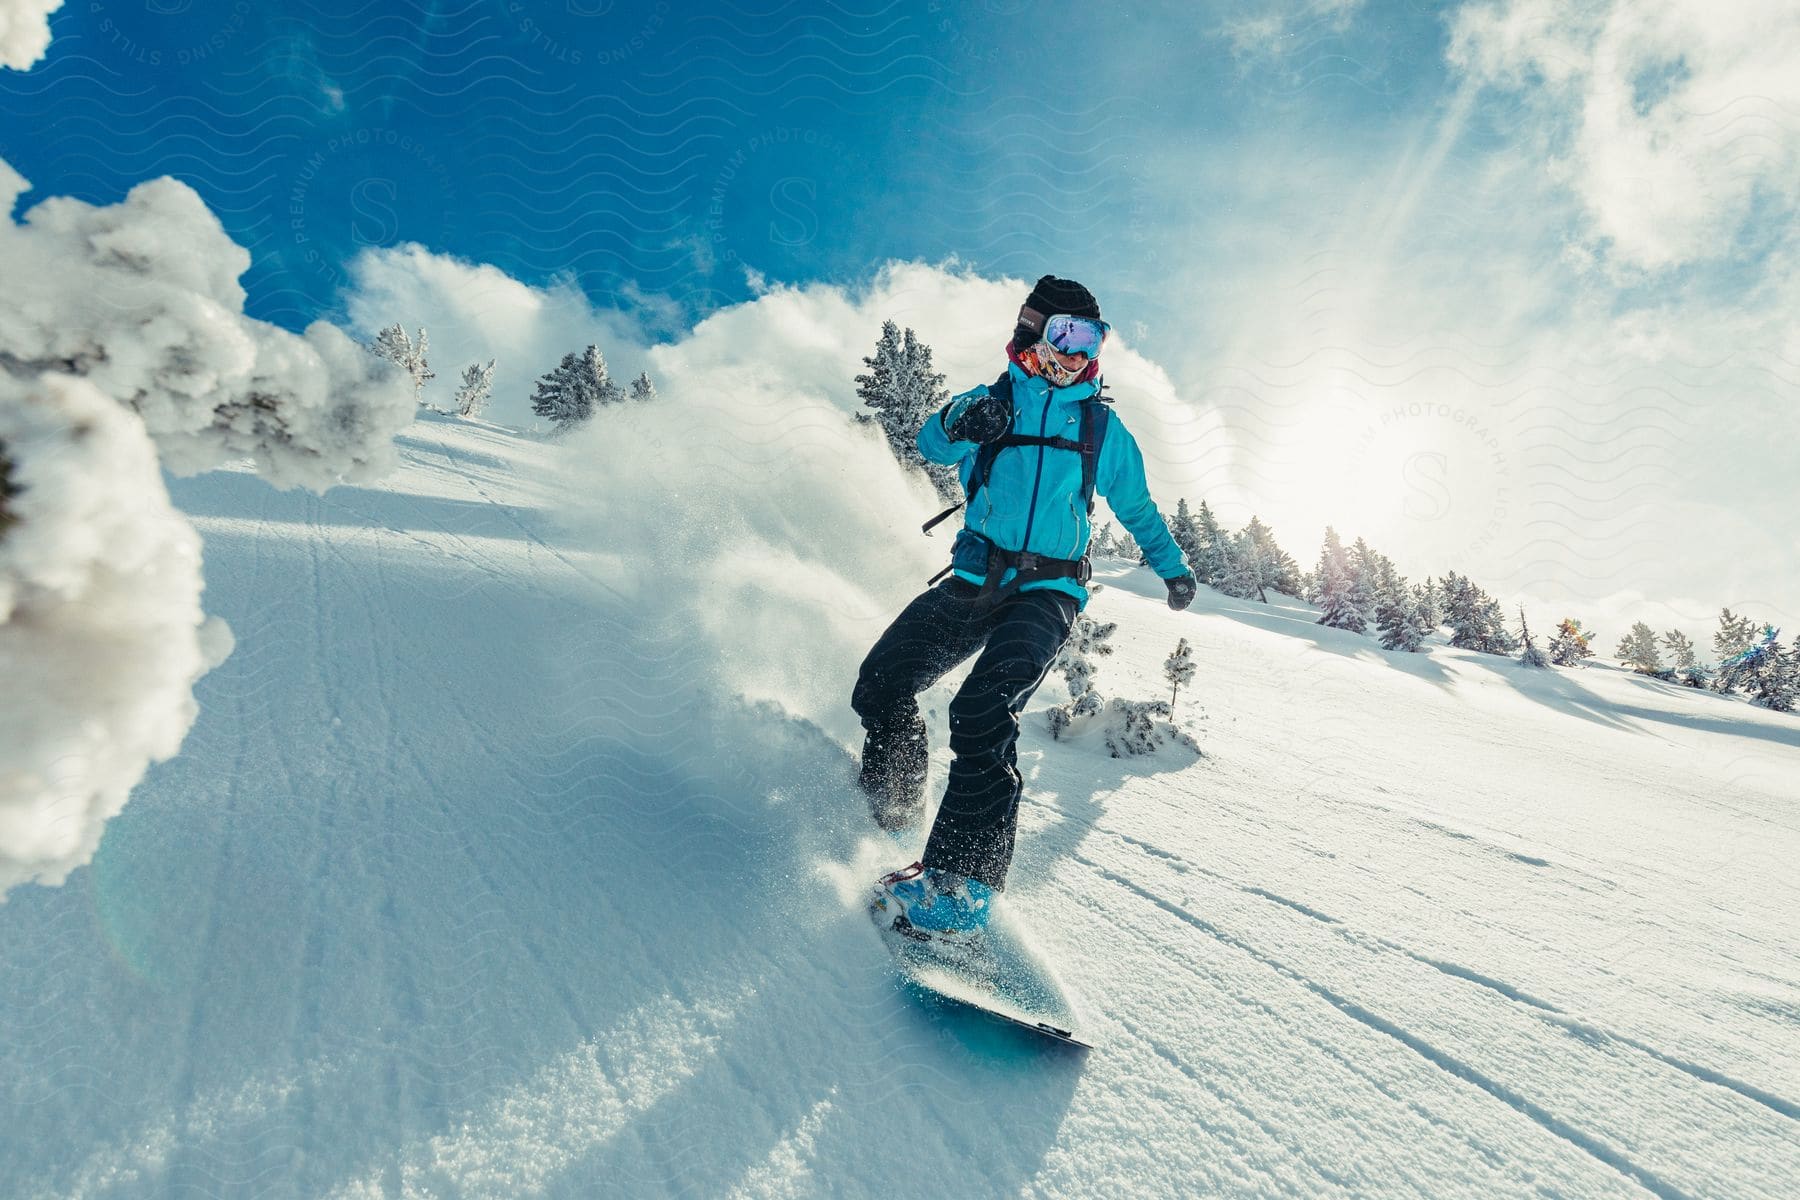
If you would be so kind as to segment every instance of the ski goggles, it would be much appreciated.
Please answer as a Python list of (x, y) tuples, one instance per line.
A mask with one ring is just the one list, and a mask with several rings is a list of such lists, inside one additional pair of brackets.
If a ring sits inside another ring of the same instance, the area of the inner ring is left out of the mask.
[(1098, 356), (1110, 325), (1100, 320), (1067, 314), (1057, 314), (1048, 318), (1044, 327), (1043, 340), (1061, 353), (1071, 355), (1084, 355), (1091, 359)]

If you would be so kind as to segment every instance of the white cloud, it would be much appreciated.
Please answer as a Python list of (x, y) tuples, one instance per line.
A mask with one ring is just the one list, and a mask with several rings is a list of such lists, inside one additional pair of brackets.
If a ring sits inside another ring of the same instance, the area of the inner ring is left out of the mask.
[(1365, 0), (1278, 0), (1278, 2), (1231, 6), (1222, 20), (1221, 32), (1236, 55), (1243, 59), (1266, 59), (1292, 56), (1295, 52), (1309, 48), (1318, 38), (1343, 32), (1356, 12), (1363, 7)]
[(497, 422), (527, 427), (535, 420), (529, 406), (536, 377), (556, 366), (564, 355), (596, 343), (606, 357), (612, 374), (624, 381), (643, 369), (647, 335), (636, 317), (596, 308), (578, 288), (568, 281), (537, 288), (514, 279), (495, 267), (437, 254), (414, 243), (365, 251), (351, 263), (351, 287), (346, 299), (350, 323), (365, 337), (396, 321), (411, 331), (423, 325), (430, 336), (432, 366), (439, 377), (426, 387), (426, 401), (447, 408), (463, 366), (495, 359), (493, 400), (484, 416)]
[(1738, 237), (1782, 228), (1800, 205), (1800, 27), (1789, 0), (1744, 0), (1724, 6), (1701, 0), (1618, 0), (1600, 7), (1558, 4), (1548, 0), (1506, 0), (1464, 8), (1453, 21), (1449, 60), (1476, 83), (1525, 93), (1556, 172), (1580, 198), (1591, 236), (1604, 247), (1606, 261), (1621, 268), (1654, 271), (1738, 254)]
[(61, 7), (63, 0), (0, 0), (0, 67), (28, 70), (42, 57), (50, 42), (49, 15)]

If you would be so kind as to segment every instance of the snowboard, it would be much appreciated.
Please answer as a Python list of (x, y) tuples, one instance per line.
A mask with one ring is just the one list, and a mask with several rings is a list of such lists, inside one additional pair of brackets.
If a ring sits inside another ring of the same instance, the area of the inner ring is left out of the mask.
[(997, 913), (991, 920), (979, 951), (953, 957), (932, 944), (882, 926), (880, 917), (872, 910), (881, 937), (903, 982), (917, 994), (1027, 1030), (1051, 1040), (1086, 1050), (1094, 1047), (1077, 1031), (1080, 1023), (1073, 1003), (1042, 956), (1030, 947), (1012, 921)]

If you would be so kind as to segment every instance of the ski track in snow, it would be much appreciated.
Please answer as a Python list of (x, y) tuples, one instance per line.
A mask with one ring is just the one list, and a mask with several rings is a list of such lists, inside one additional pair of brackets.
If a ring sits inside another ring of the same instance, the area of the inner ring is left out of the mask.
[[(850, 785), (856, 727), (847, 707), (807, 717), (710, 701), (690, 677), (699, 635), (633, 611), (603, 546), (576, 545), (549, 515), (553, 447), (480, 423), (424, 418), (401, 439), (403, 470), (382, 487), (282, 494), (237, 471), (176, 482), (172, 491), (206, 536), (208, 603), (238, 630), (237, 653), (199, 685), (203, 711), (180, 758), (155, 770), (112, 825), (94, 863), (59, 889), (19, 888), (0, 909), (0, 1196), (876, 1196), (927, 1178), (975, 1195), (1787, 1198), (1800, 1171), (1800, 952), (1794, 929), (1800, 723), (1600, 669), (1540, 676), (1444, 649), (1409, 659), (1313, 624), (1302, 605), (1252, 606), (1205, 592), (1189, 614), (1168, 613), (1154, 578), (1115, 565), (1092, 611), (1121, 625), (1099, 683), (1109, 694), (1158, 695), (1161, 657), (1187, 635), (1202, 669), (1183, 703), (1208, 756), (1115, 761), (1091, 745), (1050, 743), (1040, 713), (1061, 691), (1049, 682), (1026, 716), (1020, 844), (1010, 892), (1083, 1008), (1098, 1050), (1085, 1056), (979, 1019), (931, 1013), (901, 993), (856, 901), (864, 879), (915, 854), (921, 835), (875, 836)], [(935, 789), (944, 771), (942, 711), (955, 676), (932, 694)]]

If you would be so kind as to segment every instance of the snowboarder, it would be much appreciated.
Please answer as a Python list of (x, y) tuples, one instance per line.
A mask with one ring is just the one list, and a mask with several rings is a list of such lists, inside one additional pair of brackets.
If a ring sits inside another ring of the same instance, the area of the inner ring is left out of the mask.
[(927, 734), (915, 697), (979, 649), (981, 655), (949, 706), (950, 778), (921, 861), (881, 877), (870, 902), (879, 924), (943, 944), (968, 945), (986, 925), (993, 893), (1004, 886), (1013, 851), (1021, 782), (1015, 763), (1020, 715), (1086, 605), (1093, 494), (1098, 490), (1166, 583), (1170, 608), (1184, 610), (1197, 592), (1194, 576), (1149, 494), (1138, 444), (1100, 395), (1099, 354), (1109, 329), (1091, 292), (1077, 282), (1047, 275), (1040, 278), (1022, 307), (1007, 351), (1008, 367), (995, 383), (963, 392), (926, 420), (916, 438), (926, 460), (957, 467), (966, 499), (950, 566), (893, 621), (863, 661), (851, 700), (866, 732), (860, 778), (878, 823), (890, 830), (906, 828), (921, 815), (928, 757)]

